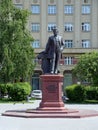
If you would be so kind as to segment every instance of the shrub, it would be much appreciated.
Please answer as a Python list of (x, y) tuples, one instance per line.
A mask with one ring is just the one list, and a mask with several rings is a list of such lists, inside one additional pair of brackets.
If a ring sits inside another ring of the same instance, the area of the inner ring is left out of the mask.
[(87, 86), (85, 89), (86, 91), (86, 99), (89, 100), (98, 100), (98, 87)]
[(2, 97), (7, 94), (7, 89), (6, 84), (0, 84), (0, 97)]
[(74, 102), (79, 102), (84, 101), (85, 97), (85, 91), (84, 86), (76, 84), (70, 86), (67, 86), (65, 89), (66, 93), (69, 99)]
[(8, 95), (12, 86), (13, 88), (13, 84), (12, 83), (7, 83), (6, 85)]
[(12, 99), (12, 100), (16, 101), (20, 101), (25, 100), (30, 93), (31, 91), (31, 87), (29, 83), (25, 82), (23, 83), (15, 83), (11, 86), (9, 85), (8, 87), (9, 95)]

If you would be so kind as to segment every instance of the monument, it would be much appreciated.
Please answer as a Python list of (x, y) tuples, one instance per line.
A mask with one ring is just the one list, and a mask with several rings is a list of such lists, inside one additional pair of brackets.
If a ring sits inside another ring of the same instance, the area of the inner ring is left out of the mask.
[(62, 50), (64, 49), (64, 43), (62, 37), (58, 35), (58, 30), (55, 26), (52, 30), (53, 30), (53, 36), (50, 36), (46, 45), (45, 51), (41, 52), (38, 56), (39, 59), (42, 59), (42, 69), (43, 73), (40, 77), (41, 81), (42, 95), (42, 99), (38, 107), (34, 109), (30, 109), (23, 111), (25, 110), (13, 110), (7, 111), (1, 115), (6, 116), (13, 116), (17, 117), (34, 118), (71, 118), (77, 118), (94, 116), (98, 116), (98, 112), (93, 110), (82, 110), (70, 109), (66, 108), (62, 100), (62, 91), (63, 79), (63, 75), (60, 74), (59, 65), (59, 61), (61, 57)]
[(62, 100), (62, 91), (63, 79), (63, 75), (58, 74), (60, 73), (59, 67), (59, 63), (61, 56), (61, 54), (64, 48), (64, 43), (62, 37), (58, 35), (58, 31), (57, 27), (53, 27), (52, 30), (53, 31), (53, 35), (49, 37), (48, 41), (46, 45), (45, 51), (44, 51), (40, 53), (39, 52), (38, 58), (41, 59), (42, 59), (42, 64), (41, 68), (42, 66), (43, 75), (40, 76), (40, 77), (42, 84), (42, 100), (38, 109), (43, 110), (65, 110), (64, 104)]

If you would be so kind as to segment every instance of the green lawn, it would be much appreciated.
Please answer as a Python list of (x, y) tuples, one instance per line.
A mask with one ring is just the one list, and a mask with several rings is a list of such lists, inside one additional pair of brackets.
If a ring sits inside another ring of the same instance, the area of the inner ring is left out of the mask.
[(71, 104), (98, 104), (98, 100), (86, 100), (82, 102), (77, 102), (67, 101), (64, 103)]
[(12, 101), (11, 99), (5, 98), (0, 98), (0, 103), (24, 103), (22, 104), (27, 103), (33, 103), (34, 99), (30, 100), (30, 102), (26, 101), (27, 100), (21, 101)]
[[(31, 103), (35, 100), (38, 100), (34, 98), (31, 98), (28, 102), (27, 100), (21, 101), (12, 101), (11, 99), (7, 98), (0, 98), (0, 103), (24, 103), (22, 104), (26, 103)], [(70, 101), (66, 101), (65, 103), (70, 104), (98, 104), (98, 100), (86, 100), (82, 102), (73, 102), (69, 100)], [(30, 101), (31, 102), (29, 102), (29, 101)]]

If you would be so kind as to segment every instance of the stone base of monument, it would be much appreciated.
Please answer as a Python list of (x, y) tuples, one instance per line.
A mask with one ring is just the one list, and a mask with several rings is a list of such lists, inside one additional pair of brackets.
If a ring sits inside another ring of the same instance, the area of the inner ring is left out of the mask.
[(29, 118), (78, 118), (85, 117), (98, 116), (98, 111), (90, 110), (83, 110), (69, 109), (65, 107), (64, 108), (64, 104), (62, 100), (62, 90), (63, 76), (61, 75), (41, 75), (40, 78), (41, 78), (42, 94), (42, 99), (41, 103), (40, 103), (38, 108), (33, 109), (21, 110), (13, 110), (7, 111), (1, 115), (6, 116), (20, 117)]
[(64, 104), (62, 100), (62, 90), (63, 80), (63, 76), (61, 75), (41, 75), (40, 78), (41, 78), (42, 86), (42, 100), (39, 106), (40, 107), (36, 109), (38, 110), (51, 111), (55, 110), (56, 112), (56, 110), (59, 111), (64, 111), (65, 109)]
[(98, 116), (98, 111), (90, 110), (73, 110), (73, 113), (71, 108), (70, 110), (68, 109), (69, 110), (64, 112), (56, 111), (50, 111), (52, 112), (48, 111), (43, 112), (45, 111), (39, 111), (35, 109), (31, 109), (33, 110), (28, 110), (30, 111), (26, 110), (27, 111), (21, 110), (20, 111), (18, 110), (7, 111), (1, 115), (4, 116), (16, 117), (29, 118), (78, 118), (89, 117)]

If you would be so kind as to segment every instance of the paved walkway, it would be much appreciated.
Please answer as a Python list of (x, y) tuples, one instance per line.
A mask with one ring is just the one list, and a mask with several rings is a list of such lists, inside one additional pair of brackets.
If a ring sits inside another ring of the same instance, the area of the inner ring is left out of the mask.
[[(1, 116), (1, 113), (5, 112), (7, 110), (14, 110), (18, 109), (23, 110), (30, 108), (35, 108), (39, 106), (39, 102), (41, 102), (37, 100), (32, 104), (33, 103), (27, 104), (0, 104), (0, 130), (98, 130), (98, 116), (96, 117), (90, 117), (77, 119), (69, 118), (38, 118), (23, 118), (11, 117)], [(98, 105), (70, 105), (66, 104), (65, 107), (69, 108), (80, 109), (86, 109), (97, 110), (98, 112)]]

